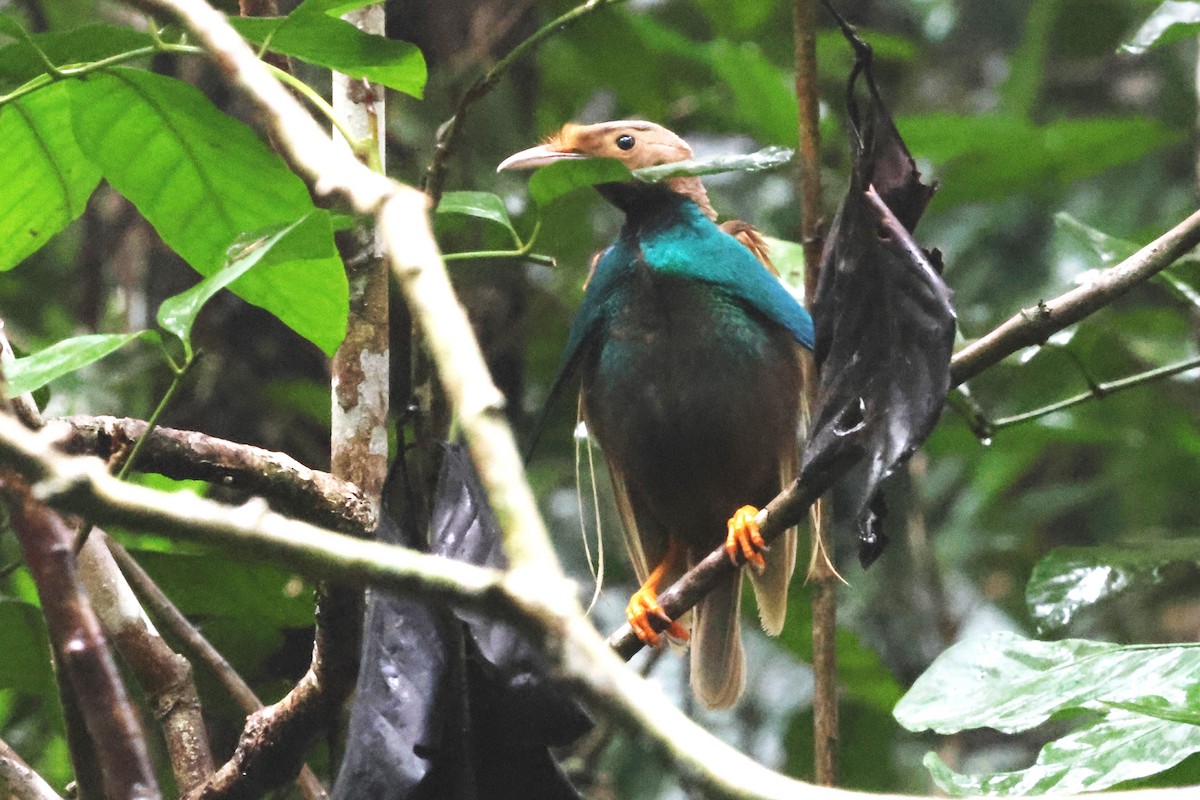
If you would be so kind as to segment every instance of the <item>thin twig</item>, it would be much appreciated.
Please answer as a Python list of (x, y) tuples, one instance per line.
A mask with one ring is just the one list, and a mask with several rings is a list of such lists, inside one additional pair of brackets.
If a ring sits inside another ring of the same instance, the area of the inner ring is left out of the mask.
[(480, 77), (465, 91), (456, 108), (454, 115), (440, 126), (433, 159), (427, 171), (425, 189), (427, 195), (435, 207), (441, 197), (444, 185), (446, 167), (456, 145), (469, 108), (493, 89), (503, 75), (524, 56), (552, 35), (564, 31), (594, 11), (624, 2), (626, 0), (586, 0), (588, 1), (564, 13), (521, 42)]
[(208, 742), (208, 734), (189, 662), (170, 648), (151, 623), (102, 540), (107, 538), (102, 531), (94, 528), (86, 543), (77, 554), (79, 577), (106, 634), (135, 676), (159, 722), (177, 784), (185, 792), (203, 783), (212, 773), (214, 766)]
[(1088, 391), (1030, 411), (990, 421), (987, 425), (991, 431), (996, 431), (1040, 418), (1088, 401), (1102, 399), (1118, 392), (1166, 378), (1200, 367), (1200, 357), (1194, 357), (1112, 381), (1094, 384)]

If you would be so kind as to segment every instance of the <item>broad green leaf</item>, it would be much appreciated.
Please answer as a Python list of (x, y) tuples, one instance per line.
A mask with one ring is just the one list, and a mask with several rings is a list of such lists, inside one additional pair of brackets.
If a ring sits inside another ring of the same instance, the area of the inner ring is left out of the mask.
[(1141, 26), (1129, 41), (1123, 44), (1121, 49), (1131, 54), (1140, 54), (1153, 47), (1172, 43), (1193, 35), (1200, 30), (1200, 2), (1179, 2), (1169, 0), (1160, 5)]
[[(50, 31), (32, 34), (31, 38), (53, 64), (60, 67), (70, 64), (94, 61), (151, 46), (155, 42), (149, 34), (124, 27), (95, 23), (64, 31)], [(46, 72), (45, 64), (29, 43), (19, 40), (0, 48), (0, 89), (10, 89), (21, 85), (33, 78)]]
[[(243, 36), (260, 45), (266, 42), (269, 50), (290, 56), (358, 78), (364, 78), (417, 98), (422, 97), (427, 77), (427, 69), (421, 50), (411, 43), (365, 33), (350, 23), (326, 13), (329, 3), (323, 0), (319, 3), (304, 2), (285, 18), (231, 18), (230, 22)], [(336, 5), (337, 10), (352, 10), (352, 4), (341, 3)]]
[(712, 66), (721, 82), (732, 95), (731, 111), (745, 132), (763, 142), (780, 142), (794, 145), (797, 141), (798, 131), (797, 103), (790, 72), (771, 63), (756, 44), (736, 44), (724, 39), (717, 39), (708, 46)]
[(906, 729), (952, 733), (972, 728), (987, 727), (1010, 733), (1028, 730), (1063, 712), (1092, 712), (1077, 717), (1076, 730), (1044, 747), (1035, 765), (1027, 770), (979, 776), (954, 774), (931, 753), (925, 763), (942, 789), (957, 795), (1013, 796), (1032, 793), (1095, 790), (1165, 770), (1200, 749), (1200, 727), (1127, 710), (1142, 704), (1157, 710), (1200, 708), (1200, 691), (1194, 677), (1200, 673), (1200, 645), (1118, 645), (1074, 639), (1051, 642), (1033, 641), (1008, 632), (1001, 632), (955, 645), (938, 658), (898, 703), (893, 714)]
[(41, 611), (33, 605), (14, 599), (0, 598), (0, 629), (3, 633), (4, 646), (0, 648), (0, 689), (14, 689), (27, 693), (53, 695), (54, 688), (50, 651)]
[(675, 177), (688, 176), (701, 176), (735, 171), (746, 172), (753, 172), (776, 168), (790, 163), (794, 155), (794, 150), (784, 147), (772, 146), (750, 154), (721, 154), (637, 169), (632, 172), (635, 178), (649, 182), (656, 182)]
[(1056, 549), (1036, 564), (1026, 587), (1026, 601), (1029, 612), (1043, 631), (1059, 629), (1069, 624), (1077, 613), (1106, 599), (1132, 589), (1149, 588), (1162, 582), (1164, 567), (1182, 562), (1200, 564), (1200, 542), (1193, 540), (1145, 542), (1138, 545)]
[(1140, 701), (1112, 702), (1107, 704), (1112, 707), (1172, 722), (1177, 722), (1200, 727), (1200, 692), (1197, 692), (1189, 706), (1170, 706), (1160, 697), (1153, 697)]
[(4, 176), (0, 191), (0, 271), (10, 269), (39, 248), (55, 234), (83, 213), (88, 199), (99, 182), (100, 173), (79, 148), (71, 129), (67, 84), (53, 84), (0, 108), (0, 175)]
[(196, 318), (202, 308), (219, 290), (228, 286), (270, 255), (278, 243), (319, 212), (313, 213), (272, 233), (256, 235), (248, 234), (244, 236), (230, 248), (229, 260), (225, 266), (190, 289), (163, 301), (160, 306), (157, 317), (159, 324), (166, 330), (180, 339), (189, 355), (191, 351), (190, 334)]
[(1032, 767), (1023, 770), (979, 775), (964, 775), (950, 770), (935, 753), (927, 753), (924, 762), (938, 786), (953, 796), (1013, 797), (1046, 794), (1069, 794), (1106, 789), (1116, 784), (1161, 772), (1179, 763), (1193, 753), (1200, 752), (1200, 727), (1122, 710), (1114, 710), (1103, 718), (1044, 746)]
[(446, 192), (442, 197), (435, 211), (438, 214), (452, 214), (469, 216), (493, 222), (507, 230), (512, 236), (515, 243), (519, 245), (520, 240), (513, 226), (502, 198), (492, 193), (475, 191), (457, 191), (455, 192)]
[(942, 734), (986, 726), (1010, 733), (1027, 730), (1044, 722), (1056, 713), (1071, 709), (1105, 710), (1105, 703), (1137, 701), (1154, 695), (1182, 705), (1200, 670), (1200, 645), (1120, 645), (1076, 639), (1047, 642), (1028, 639), (1010, 632), (1000, 632), (956, 644), (944, 653), (921, 675), (895, 708), (896, 719), (909, 730), (932, 730)]
[(75, 337), (61, 341), (39, 352), (11, 362), (4, 367), (9, 396), (37, 390), (51, 381), (101, 359), (134, 340), (140, 338), (152, 338), (156, 336), (153, 331), (143, 331), (135, 333), (115, 334), (92, 334)]
[(530, 195), (539, 206), (545, 206), (574, 190), (602, 183), (628, 181), (631, 177), (630, 171), (622, 164), (612, 159), (596, 158), (592, 159), (565, 160), (555, 163), (537, 170), (530, 179), (529, 184)]
[(138, 550), (136, 554), (139, 562), (184, 613), (206, 617), (244, 618), (247, 609), (254, 609), (254, 615), (261, 625), (281, 627), (306, 627), (312, 624), (313, 599), (311, 586), (296, 575), (272, 565), (231, 561), (225, 554), (218, 552), (191, 554)]
[(897, 118), (897, 125), (915, 157), (932, 161), (942, 185), (933, 202), (942, 207), (1022, 193), (1046, 194), (1060, 192), (1065, 185), (1136, 160), (1180, 138), (1179, 133), (1154, 120), (1142, 118), (1105, 118), (1061, 119), (1040, 127), (1020, 117), (997, 115), (970, 117), (942, 114)]
[[(246, 232), (261, 231), (273, 225), (288, 224), (315, 211), (304, 183), (244, 125), (218, 111), (200, 92), (180, 81), (144, 71), (119, 69), (71, 83), (72, 122), (81, 149), (99, 166), (105, 178), (136, 205), (165, 241), (203, 275), (211, 275), (225, 264), (227, 249)], [(348, 292), (344, 271), (333, 253), (332, 236), (313, 254), (292, 253), (293, 258), (247, 273), (230, 287), (244, 299), (267, 310), (327, 353), (332, 353), (344, 336)]]

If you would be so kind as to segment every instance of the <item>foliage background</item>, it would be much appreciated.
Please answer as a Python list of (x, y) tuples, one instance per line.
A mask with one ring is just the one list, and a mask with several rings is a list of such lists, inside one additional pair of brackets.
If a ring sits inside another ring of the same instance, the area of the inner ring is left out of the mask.
[[(923, 171), (943, 184), (919, 230), (922, 243), (942, 249), (965, 339), (977, 337), (1014, 313), (1065, 290), (1102, 261), (1061, 214), (1123, 240), (1146, 242), (1196, 208), (1195, 41), (1186, 40), (1134, 56), (1117, 50), (1158, 3), (1147, 0), (996, 0), (986, 3), (908, 0), (838, 4), (876, 47), (883, 93)], [(892, 498), (893, 548), (868, 574), (853, 564), (851, 542), (844, 540), (842, 776), (847, 787), (897, 791), (929, 788), (920, 756), (932, 747), (961, 772), (1026, 766), (1053, 729), (1016, 738), (983, 731), (927, 740), (907, 733), (891, 718), (892, 704), (943, 648), (956, 638), (1000, 627), (1035, 633), (1023, 590), (1034, 564), (1055, 547), (1194, 538), (1200, 519), (1200, 434), (1195, 376), (1182, 376), (1095, 401), (993, 434), (983, 442), (963, 417), (949, 410)], [(609, 8), (549, 41), (475, 108), (453, 159), (447, 188), (497, 191), (526, 234), (536, 218), (522, 175), (494, 174), (494, 164), (569, 120), (652, 118), (683, 134), (701, 154), (796, 142), (795, 103), (791, 88), (791, 8), (769, 0), (647, 0)], [(30, 353), (71, 334), (144, 328), (162, 299), (192, 285), (196, 277), (119, 196), (102, 188), (83, 218), (16, 269), (0, 274), (0, 314), (16, 347)], [(202, 315), (197, 335), (206, 356), (163, 423), (286, 451), (313, 467), (328, 468), (328, 381), (322, 353), (264, 313), (227, 294)], [(586, 190), (545, 208), (535, 250), (556, 264), (484, 258), (454, 262), (453, 274), (519, 428), (527, 434), (550, 385), (591, 253), (610, 240), (621, 220)], [(132, 537), (153, 575), (268, 699), (281, 693), (308, 663), (309, 590), (294, 576), (144, 536)], [(1025, 411), (1104, 382), (1197, 353), (1197, 306), (1153, 282), (1044, 346), (1010, 359), (971, 383), (971, 396), (992, 419)], [(388, 2), (389, 36), (417, 43), (430, 64), (424, 100), (398, 96), (389, 106), (389, 172), (408, 182), (420, 182), (439, 126), (478, 72), (570, 3), (518, 0)], [(60, 785), (67, 775), (30, 581), (19, 569), (0, 583), (0, 735)], [(797, 587), (792, 619), (781, 642), (756, 642), (763, 670), (748, 704), (707, 722), (758, 757), (801, 777), (811, 771), (805, 590)], [(1184, 559), (1133, 591), (1081, 614), (1057, 634), (1123, 642), (1200, 640), (1196, 564)], [(170, 378), (147, 349), (129, 348), (88, 371), (54, 383), (50, 413), (105, 413), (146, 418)], [(581, 544), (572, 448), (573, 409), (568, 402), (552, 414), (530, 469), (563, 556), (585, 587), (591, 586)], [(794, 239), (800, 223), (789, 173), (707, 178), (717, 210)], [(841, 97), (851, 55), (823, 15), (820, 43), (826, 206), (830, 218), (845, 184), (848, 162)], [(593, 758), (575, 754), (572, 768), (626, 797), (678, 792), (634, 743), (618, 740)], [(4, 8), (33, 29), (65, 29), (97, 19), (125, 22), (127, 10), (104, 2), (27, 3)], [(608, 579), (596, 615), (611, 629), (633, 579), (621, 558), (616, 519), (602, 496)], [(443, 215), (437, 231), (446, 252), (506, 248), (497, 230)], [(241, 109), (200, 58), (158, 59), (152, 68), (191, 80), (231, 114)], [(233, 710), (214, 700), (209, 707), (229, 747), (241, 724)], [(678, 659), (666, 655), (654, 668), (668, 690), (683, 694)], [(0, 556), (15, 559), (13, 538), (2, 537)], [(301, 72), (327, 91), (327, 75)], [(398, 387), (394, 408), (408, 405), (407, 391)], [(1175, 271), (1190, 282), (1197, 272), (1185, 264)], [(1194, 775), (1195, 758), (1175, 769)]]

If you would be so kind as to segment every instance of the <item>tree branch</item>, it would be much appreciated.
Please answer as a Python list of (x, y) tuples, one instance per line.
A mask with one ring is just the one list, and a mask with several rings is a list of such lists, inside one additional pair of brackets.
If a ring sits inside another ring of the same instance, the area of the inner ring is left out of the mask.
[[(251, 688), (222, 655), (183, 614), (120, 543), (104, 534), (102, 540), (119, 567), (121, 572), (141, 601), (168, 631), (183, 644), (184, 649), (206, 666), (238, 706), (248, 715), (258, 711), (264, 705)], [(307, 800), (318, 800), (327, 796), (325, 788), (307, 764), (301, 770), (296, 782)]]
[(0, 739), (0, 796), (14, 800), (63, 800), (41, 776), (37, 773), (4, 741)]
[[(96, 755), (105, 794), (110, 797), (149, 800), (161, 797), (138, 716), (126, 693), (120, 674), (102, 633), (100, 623), (79, 583), (72, 549), (73, 533), (60, 517), (34, 498), (23, 477), (9, 468), (0, 471), (0, 494), (6, 502), (26, 563), (35, 583), (58, 667), (78, 699), (80, 711)], [(4, 423), (25, 433), (25, 427), (5, 413)]]
[[(370, 505), (357, 485), (305, 466), (288, 455), (195, 432), (156, 427), (151, 433), (139, 455), (138, 470), (158, 473), (177, 480), (197, 479), (263, 496), (277, 509), (297, 518), (347, 533), (363, 535), (373, 530), (373, 517)], [(61, 445), (70, 453), (95, 455), (106, 460), (139, 439), (145, 432), (147, 423), (141, 420), (106, 416), (73, 416), (54, 420), (72, 428)]]
[(105, 545), (106, 534), (94, 529), (77, 556), (80, 580), (107, 635), (131, 669), (161, 724), (172, 768), (181, 791), (186, 791), (201, 784), (211, 776), (214, 766), (190, 663), (172, 650), (154, 628)]
[(952, 360), (951, 381), (956, 386), (972, 378), (1019, 349), (1043, 343), (1052, 334), (1090, 315), (1169, 266), (1200, 242), (1200, 212), (1199, 210), (1158, 238), (1118, 264), (1099, 273), (1091, 282), (1071, 290), (1056, 298), (1023, 310), (992, 331), (956, 353)]
[[(513, 622), (542, 645), (557, 676), (580, 694), (597, 710), (635, 734), (645, 734), (705, 795), (742, 800), (804, 797), (808, 800), (914, 800), (913, 796), (871, 794), (814, 786), (777, 774), (716, 739), (669, 702), (658, 688), (622, 663), (575, 606), (562, 606), (555, 597), (534, 591), (520, 576), (424, 554), (401, 547), (353, 538), (275, 514), (257, 502), (234, 508), (191, 495), (165, 493), (115, 480), (98, 460), (64, 455), (55, 451), (52, 434), (33, 434), (7, 415), (0, 415), (0, 454), (38, 482), (34, 491), (56, 505), (106, 524), (119, 524), (136, 529), (151, 529), (186, 539), (220, 545), (232, 553), (282, 563), (307, 575), (370, 585), (474, 610)], [(1184, 800), (1194, 789), (1107, 793), (1114, 800)], [(795, 512), (795, 508), (775, 508), (780, 517)]]

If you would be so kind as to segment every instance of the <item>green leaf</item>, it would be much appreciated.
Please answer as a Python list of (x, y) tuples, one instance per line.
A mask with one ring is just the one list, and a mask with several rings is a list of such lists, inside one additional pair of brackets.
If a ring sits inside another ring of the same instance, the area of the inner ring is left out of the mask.
[(537, 170), (531, 177), (529, 183), (530, 195), (537, 204), (544, 207), (561, 197), (577, 189), (603, 183), (627, 181), (631, 179), (631, 173), (624, 165), (615, 160), (603, 158), (591, 158), (560, 161)]
[(54, 696), (54, 685), (49, 645), (41, 612), (36, 606), (14, 599), (0, 598), (0, 631), (4, 631), (4, 647), (0, 648), (0, 688), (48, 696)]
[(690, 176), (702, 176), (735, 171), (746, 172), (753, 172), (776, 168), (790, 163), (794, 155), (794, 150), (785, 147), (771, 146), (750, 154), (720, 154), (677, 162), (636, 169), (632, 173), (634, 177), (647, 182), (656, 182), (675, 177)]
[(1163, 569), (1171, 564), (1186, 563), (1200, 564), (1200, 542), (1194, 540), (1144, 542), (1136, 545), (1075, 548), (1057, 548), (1036, 564), (1026, 587), (1026, 601), (1028, 609), (1042, 631), (1055, 630), (1067, 626), (1079, 612), (1104, 600), (1132, 589), (1152, 587), (1164, 581)]
[[(124, 27), (95, 23), (64, 31), (51, 31), (30, 35), (31, 39), (53, 64), (60, 66), (94, 61), (154, 45), (154, 40), (149, 34)], [(31, 45), (18, 37), (17, 41), (0, 49), (0, 89), (13, 89), (46, 72), (45, 64)]]
[[(427, 69), (421, 50), (411, 43), (365, 33), (350, 23), (328, 14), (330, 4), (324, 0), (315, 3), (310, 0), (298, 6), (287, 18), (231, 18), (230, 22), (244, 36), (258, 45), (266, 43), (269, 50), (290, 56), (358, 78), (363, 78), (420, 99), (427, 79)], [(352, 4), (339, 3), (335, 10), (352, 10)]]
[(939, 787), (953, 796), (1019, 797), (1051, 793), (1066, 794), (1102, 790), (1123, 782), (1152, 775), (1172, 767), (1200, 749), (1200, 727), (1120, 710), (1116, 710), (1094, 723), (1044, 746), (1032, 767), (1022, 770), (979, 775), (964, 775), (951, 770), (933, 753), (927, 753), (924, 763)]
[(436, 214), (450, 214), (470, 216), (492, 222), (506, 229), (512, 236), (515, 243), (520, 246), (520, 239), (514, 228), (502, 198), (492, 193), (475, 191), (457, 191), (444, 193), (435, 211)]
[(84, 212), (88, 198), (99, 182), (100, 173), (79, 148), (71, 129), (68, 93), (66, 84), (53, 84), (0, 108), (0, 175), (4, 176), (0, 197), (0, 271), (10, 269), (39, 248), (55, 234)]
[(244, 618), (248, 609), (252, 609), (259, 625), (282, 627), (306, 627), (312, 624), (313, 603), (311, 586), (294, 574), (269, 564), (254, 564), (230, 560), (225, 554), (217, 552), (197, 554), (169, 553), (139, 549), (136, 553), (139, 562), (184, 613), (206, 617)]
[(226, 265), (188, 290), (165, 300), (160, 305), (157, 317), (159, 324), (166, 330), (179, 338), (190, 356), (192, 349), (190, 339), (191, 330), (197, 316), (206, 303), (221, 289), (228, 286), (258, 264), (271, 255), (276, 245), (320, 212), (315, 212), (287, 226), (277, 226), (273, 233), (244, 235), (230, 249), (230, 257)]
[[(1069, 234), (1096, 255), (1104, 267), (1112, 266), (1134, 254), (1140, 247), (1137, 243), (1111, 236), (1085, 224), (1063, 211), (1055, 215), (1055, 222), (1059, 229)], [(1193, 266), (1197, 263), (1196, 257), (1185, 255), (1170, 268), (1156, 274), (1152, 280), (1165, 285), (1175, 296), (1200, 309), (1200, 289), (1180, 275), (1184, 267)]]
[(894, 716), (905, 728), (950, 733), (984, 726), (1010, 733), (1028, 730), (1065, 711), (1092, 711), (1077, 718), (1076, 730), (1044, 747), (1035, 765), (1026, 770), (977, 776), (955, 774), (931, 754), (925, 761), (938, 784), (950, 793), (1007, 796), (1032, 793), (1095, 790), (1162, 771), (1200, 750), (1200, 727), (1124, 709), (1145, 703), (1154, 708), (1200, 708), (1200, 691), (1194, 679), (1200, 672), (1200, 647), (1193, 645), (1125, 646), (1074, 639), (1051, 642), (1033, 641), (1006, 631), (955, 645), (936, 660), (895, 707)]
[(5, 374), (9, 396), (37, 390), (51, 381), (101, 359), (134, 340), (140, 338), (153, 338), (157, 335), (150, 330), (135, 333), (117, 334), (95, 334), (79, 336), (61, 341), (27, 357), (17, 359), (6, 365)]
[(1173, 43), (1194, 35), (1200, 28), (1200, 2), (1178, 2), (1169, 0), (1160, 5), (1141, 26), (1131, 39), (1123, 44), (1121, 49), (1132, 54), (1140, 54), (1153, 47)]
[[(148, 72), (119, 69), (71, 83), (73, 125), (81, 149), (99, 166), (105, 178), (136, 205), (168, 244), (205, 277), (225, 265), (227, 249), (245, 233), (292, 222), (312, 213), (315, 207), (303, 182), (245, 126), (217, 110), (200, 92), (180, 81)], [(311, 254), (291, 252), (292, 258), (246, 274), (230, 287), (244, 299), (267, 310), (324, 351), (331, 354), (344, 336), (348, 293), (344, 271), (334, 252), (330, 233)]]
[(1076, 639), (1046, 642), (1028, 639), (1010, 632), (1001, 632), (956, 644), (940, 656), (901, 699), (894, 712), (898, 721), (911, 731), (929, 729), (941, 734), (987, 726), (1010, 734), (1037, 726), (1061, 711), (1080, 708), (1103, 709), (1106, 702), (1134, 700), (1154, 694), (1169, 696), (1186, 692), (1200, 672), (1200, 646), (1131, 645), (1127, 646)]
[(1200, 726), (1200, 703), (1193, 702), (1188, 706), (1173, 706), (1168, 704), (1165, 698), (1159, 697), (1153, 697), (1138, 701), (1110, 702), (1110, 706), (1167, 721), (1183, 723), (1195, 726)]
[(721, 83), (732, 95), (731, 112), (749, 134), (763, 142), (779, 142), (796, 144), (798, 135), (797, 102), (790, 73), (772, 63), (756, 44), (736, 44), (724, 39), (718, 39), (709, 44), (708, 51), (712, 65)]
[(1040, 127), (1020, 117), (997, 115), (971, 117), (943, 114), (899, 118), (896, 123), (915, 157), (932, 161), (942, 185), (933, 202), (942, 207), (1023, 193), (1044, 194), (1061, 192), (1060, 187), (1100, 173), (1109, 168), (1137, 160), (1159, 148), (1177, 141), (1182, 134), (1154, 120), (1142, 118), (1107, 118), (1061, 119)]

